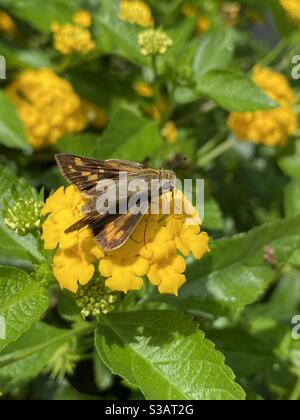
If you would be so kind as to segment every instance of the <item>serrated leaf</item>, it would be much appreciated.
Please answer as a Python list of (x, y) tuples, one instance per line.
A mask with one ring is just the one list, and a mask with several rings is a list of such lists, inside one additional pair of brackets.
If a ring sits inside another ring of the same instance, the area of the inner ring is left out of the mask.
[(0, 315), (4, 318), (6, 325), (6, 338), (0, 341), (0, 352), (8, 345), (16, 340), (23, 334), (30, 329), (33, 324), (39, 320), (42, 315), (46, 310), (48, 306), (48, 300), (47, 291), (36, 282), (25, 272), (14, 268), (0, 267)]
[(232, 59), (234, 51), (234, 34), (232, 30), (218, 29), (203, 35), (200, 39), (198, 48), (194, 57), (193, 68), (197, 77), (201, 76), (213, 70), (217, 70), (226, 69), (229, 65)]
[(199, 331), (196, 324), (187, 316), (178, 312), (162, 311), (140, 311), (124, 313), (106, 315), (98, 328), (96, 336), (96, 346), (100, 356), (112, 371), (126, 379), (131, 384), (139, 386), (147, 399), (186, 400), (240, 400), (244, 398), (244, 393), (240, 386), (234, 382), (234, 376), (232, 372), (224, 363), (224, 358), (222, 354), (216, 351), (212, 343), (205, 339), (203, 332)]
[(242, 112), (273, 109), (277, 107), (277, 104), (262, 91), (251, 79), (244, 75), (228, 71), (212, 71), (199, 78), (197, 81), (197, 89), (198, 93), (207, 96), (213, 100), (219, 105), (230, 112)]
[[(41, 322), (38, 322), (16, 342), (10, 345), (1, 353), (0, 360), (0, 392), (6, 393), (11, 391), (34, 378), (41, 373), (53, 355), (59, 348), (70, 340), (69, 331), (56, 328)], [(9, 359), (10, 363), (5, 362)]]
[(12, 170), (6, 166), (0, 164), (0, 264), (5, 265), (9, 265), (29, 267), (32, 265), (32, 259), (40, 262), (44, 260), (44, 256), (40, 253), (37, 239), (33, 235), (29, 234), (25, 236), (20, 236), (14, 231), (7, 227), (3, 219), (3, 204), (4, 200), (10, 201), (11, 195), (11, 188), (14, 184), (17, 189), (24, 188), (24, 185), (20, 186), (20, 180)]
[(22, 123), (17, 112), (15, 107), (8, 98), (3, 91), (0, 91), (0, 106), (1, 110), (0, 129), (0, 144), (1, 144), (9, 148), (13, 148), (20, 149), (26, 151), (30, 151), (31, 149), (28, 143), (27, 137)]
[(158, 150), (162, 143), (162, 140), (156, 124), (151, 120), (145, 118), (125, 109), (120, 108), (116, 110), (111, 119), (111, 122), (101, 138), (100, 137), (95, 146), (94, 157), (100, 159), (109, 159), (111, 158), (124, 159), (136, 161), (141, 161), (150, 156)]
[(211, 254), (205, 257), (202, 261), (191, 264), (188, 269), (187, 274), (188, 282), (181, 288), (178, 299), (164, 297), (163, 300), (185, 309), (198, 310), (217, 315), (233, 314), (257, 300), (271, 283), (274, 277), (274, 268), (264, 260), (266, 245), (274, 250), (278, 267), (279, 268), (286, 264), (293, 253), (300, 248), (300, 216), (293, 218), (273, 222), (254, 229), (247, 233), (219, 240), (211, 244)]

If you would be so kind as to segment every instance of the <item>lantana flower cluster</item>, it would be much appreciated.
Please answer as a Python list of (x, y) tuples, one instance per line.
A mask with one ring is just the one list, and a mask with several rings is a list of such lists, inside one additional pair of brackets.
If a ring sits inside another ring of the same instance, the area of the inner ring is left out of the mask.
[(14, 34), (16, 30), (16, 26), (13, 20), (5, 11), (1, 10), (0, 11), (0, 33), (3, 33), (7, 35), (12, 35)]
[(40, 69), (38, 70), (27, 70), (21, 73), (9, 86), (6, 90), (6, 93), (15, 105), (26, 130), (30, 145), (35, 149), (41, 149), (55, 144), (62, 135), (76, 133), (82, 130), (87, 125), (87, 119), (86, 115), (82, 110), (82, 105), (80, 97), (75, 92), (71, 84), (57, 75), (51, 69)]
[(253, 71), (252, 77), (255, 83), (271, 98), (280, 106), (270, 111), (262, 111), (238, 113), (231, 113), (228, 124), (233, 133), (241, 140), (247, 140), (259, 145), (259, 143), (271, 146), (280, 145), (285, 145), (289, 137), (295, 133), (297, 129), (297, 117), (295, 111), (296, 100), (287, 78), (282, 74), (275, 72), (270, 69), (256, 66)]
[(295, 22), (300, 25), (300, 4), (298, 0), (279, 0), (282, 6), (288, 13)]
[(61, 24), (54, 22), (51, 27), (52, 31), (54, 35), (54, 43), (55, 49), (64, 55), (68, 55), (74, 53), (81, 53), (85, 54), (95, 49), (96, 45), (92, 38), (91, 33), (88, 28), (92, 25), (92, 15), (87, 11), (83, 10), (76, 13), (73, 18), (73, 23), (69, 23)]
[(139, 0), (121, 0), (120, 5), (119, 18), (124, 21), (127, 21), (134, 24), (147, 28), (153, 26), (154, 22), (151, 10), (147, 3), (143, 1)]
[[(178, 294), (178, 290), (186, 281), (185, 275), (186, 265), (185, 257), (191, 254), (197, 259), (201, 259), (204, 254), (209, 251), (207, 234), (201, 231), (200, 224), (193, 224), (187, 223), (192, 213), (179, 215), (172, 212), (168, 215), (146, 215), (126, 243), (118, 250), (111, 252), (105, 252), (97, 245), (89, 227), (66, 235), (65, 230), (82, 217), (81, 210), (85, 202), (78, 190), (73, 185), (65, 189), (61, 187), (48, 199), (42, 211), (43, 215), (48, 216), (43, 226), (43, 236), (45, 250), (56, 250), (53, 266), (54, 274), (61, 287), (74, 293), (78, 291), (79, 285), (84, 285), (90, 282), (97, 270), (105, 280), (105, 285), (115, 291), (121, 291), (126, 293), (131, 290), (139, 290), (144, 285), (144, 276), (154, 285), (158, 287), (160, 293)], [(183, 200), (182, 194), (177, 192), (177, 199)]]
[(141, 32), (138, 37), (138, 41), (140, 48), (141, 54), (146, 56), (151, 55), (153, 56), (158, 55), (164, 55), (173, 44), (173, 41), (167, 33), (160, 29), (148, 29)]

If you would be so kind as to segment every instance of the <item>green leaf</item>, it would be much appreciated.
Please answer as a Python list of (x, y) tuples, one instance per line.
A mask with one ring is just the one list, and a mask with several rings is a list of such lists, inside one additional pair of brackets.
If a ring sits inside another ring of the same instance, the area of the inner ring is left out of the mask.
[(197, 81), (197, 89), (198, 93), (207, 96), (213, 100), (219, 105), (230, 112), (242, 112), (273, 109), (277, 107), (277, 104), (270, 98), (263, 93), (263, 92), (251, 79), (244, 75), (228, 71), (212, 71), (201, 77)]
[(234, 371), (239, 378), (246, 378), (254, 375), (267, 367), (272, 367), (276, 361), (275, 357), (272, 353), (272, 349), (256, 336), (253, 335), (239, 328), (225, 328), (221, 330), (209, 331), (208, 333), (209, 339), (214, 341), (219, 349), (225, 354), (227, 363)]
[(285, 197), (284, 195), (285, 203), (285, 213), (286, 217), (291, 217), (296, 216), (300, 214), (300, 182), (296, 180), (292, 180), (287, 186), (285, 190)]
[(148, 60), (140, 53), (140, 49), (138, 43), (138, 35), (141, 29), (138, 26), (119, 19), (119, 0), (101, 0), (100, 9), (97, 16), (96, 15), (95, 23), (99, 33), (97, 38), (99, 47), (109, 53), (120, 55), (126, 59), (130, 60), (137, 64), (142, 65), (147, 64)]
[(197, 325), (187, 316), (177, 312), (165, 311), (126, 312), (104, 316), (102, 324), (98, 328), (96, 336), (96, 347), (101, 357), (113, 372), (125, 378), (129, 383), (139, 386), (147, 399), (188, 400), (240, 400), (244, 398), (244, 392), (234, 381), (234, 376), (232, 372), (224, 363), (224, 358), (222, 354), (216, 351), (212, 343), (205, 339), (204, 333), (198, 330)]
[(232, 30), (217, 29), (204, 35), (200, 38), (199, 45), (194, 58), (193, 67), (195, 74), (199, 77), (213, 70), (222, 70), (228, 67), (232, 59), (234, 51), (234, 34)]
[(298, 273), (292, 272), (282, 277), (275, 290), (268, 301), (268, 302), (256, 304), (246, 309), (245, 313), (245, 317), (253, 322), (253, 320), (259, 325), (260, 321), (265, 322), (266, 320), (282, 322), (284, 325), (288, 322), (289, 324), (295, 313), (296, 315), (300, 299), (300, 279)]
[(44, 2), (42, 8), (40, 0), (11, 0), (8, 5), (10, 12), (27, 22), (36, 29), (42, 32), (50, 32), (52, 22), (64, 23), (72, 21), (72, 17), (80, 2), (76, 0), (53, 0)]
[(55, 394), (54, 396), (54, 400), (57, 401), (93, 401), (102, 400), (102, 398), (91, 395), (81, 393), (76, 389), (70, 385), (68, 384), (63, 383)]
[(0, 315), (5, 318), (6, 326), (6, 339), (0, 341), (0, 352), (9, 344), (17, 340), (23, 334), (30, 329), (33, 324), (39, 320), (42, 315), (46, 310), (48, 306), (48, 300), (47, 291), (36, 282), (26, 273), (18, 269), (5, 267), (0, 267)]
[(286, 156), (280, 159), (279, 161), (279, 165), (285, 174), (289, 176), (298, 180), (300, 180), (300, 143), (299, 139), (296, 143), (296, 148), (295, 153), (294, 155)]
[(100, 139), (96, 143), (95, 148), (94, 157), (100, 159), (108, 159), (112, 158), (125, 159), (136, 161), (141, 161), (150, 156), (158, 150), (162, 143), (162, 140), (157, 125), (151, 120), (140, 116), (128, 110), (120, 108), (116, 110), (111, 120), (111, 123)]
[(203, 225), (205, 229), (219, 230), (223, 228), (224, 224), (224, 221), (222, 213), (219, 205), (216, 200), (215, 200), (211, 198), (205, 202), (205, 215)]
[(8, 68), (11, 67), (15, 67), (26, 68), (30, 67), (37, 68), (47, 67), (51, 68), (52, 65), (48, 56), (40, 51), (15, 48), (11, 46), (0, 40), (0, 54), (4, 56), (6, 60)]
[(70, 135), (62, 137), (59, 141), (56, 146), (59, 151), (63, 153), (69, 153), (82, 156), (89, 157), (94, 157), (95, 151), (96, 146), (98, 141), (102, 138), (98, 135), (87, 133), (82, 134)]
[(4, 222), (2, 213), (3, 207), (3, 201), (5, 200), (9, 201), (11, 197), (11, 188), (14, 184), (18, 190), (24, 188), (24, 185), (11, 169), (5, 166), (0, 164), (0, 264), (5, 265), (10, 265), (26, 267), (28, 268), (32, 266), (32, 259), (40, 262), (44, 260), (44, 256), (40, 253), (37, 239), (33, 235), (29, 234), (25, 236), (20, 236), (14, 231), (8, 228)]
[(111, 372), (103, 362), (102, 360), (99, 356), (98, 352), (95, 352), (94, 357), (94, 370), (95, 382), (99, 391), (104, 391), (110, 388), (113, 384), (113, 376)]
[[(27, 382), (34, 378), (41, 373), (56, 351), (63, 345), (70, 340), (69, 331), (58, 329), (41, 322), (38, 322), (16, 342), (10, 345), (1, 353), (0, 360), (0, 389), (2, 393), (6, 393)], [(5, 362), (9, 359), (10, 363)]]
[(273, 247), (279, 269), (286, 264), (293, 253), (300, 248), (300, 216), (293, 218), (273, 222), (254, 229), (250, 232), (219, 240), (211, 244), (211, 253), (201, 261), (192, 263), (189, 267), (187, 273), (187, 284), (182, 287), (178, 299), (164, 297), (163, 300), (180, 308), (203, 311), (215, 315), (233, 314), (257, 300), (264, 292), (271, 283), (274, 277), (274, 268), (264, 260), (266, 246)]
[(0, 106), (1, 110), (0, 131), (0, 144), (10, 148), (14, 148), (19, 149), (26, 151), (30, 151), (31, 149), (29, 145), (23, 125), (20, 119), (15, 107), (8, 98), (3, 91), (0, 91)]

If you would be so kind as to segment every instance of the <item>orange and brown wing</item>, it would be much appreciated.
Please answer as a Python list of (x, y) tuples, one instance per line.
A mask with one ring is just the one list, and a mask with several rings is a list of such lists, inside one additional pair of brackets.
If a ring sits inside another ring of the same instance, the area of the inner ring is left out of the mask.
[(99, 181), (109, 179), (116, 181), (120, 178), (120, 172), (127, 172), (131, 178), (136, 176), (143, 169), (143, 165), (137, 163), (124, 161), (112, 160), (103, 161), (67, 154), (57, 154), (55, 158), (62, 175), (72, 184), (78, 188), (80, 192), (84, 193), (87, 197), (92, 197), (99, 194), (97, 191), (97, 186)]

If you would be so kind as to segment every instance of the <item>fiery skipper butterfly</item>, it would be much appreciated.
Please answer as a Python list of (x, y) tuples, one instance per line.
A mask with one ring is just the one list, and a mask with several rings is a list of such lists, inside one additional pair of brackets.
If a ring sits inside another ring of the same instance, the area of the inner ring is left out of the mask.
[(149, 205), (151, 199), (149, 193), (153, 181), (157, 181), (160, 185), (158, 194), (161, 195), (174, 190), (176, 186), (176, 176), (174, 172), (169, 170), (157, 170), (148, 168), (141, 164), (122, 160), (107, 160), (103, 161), (67, 154), (58, 154), (55, 158), (62, 174), (69, 182), (75, 186), (88, 201), (82, 210), (84, 217), (78, 222), (66, 230), (66, 233), (70, 233), (88, 226), (92, 231), (95, 239), (104, 251), (112, 251), (118, 249), (126, 242), (133, 232), (142, 218), (148, 211), (149, 207), (148, 205), (141, 211), (137, 212), (133, 210), (130, 201), (132, 194), (125, 192), (118, 195), (118, 209), (125, 199), (128, 211), (123, 214), (118, 213), (112, 214), (97, 206), (97, 202), (105, 192), (99, 192), (99, 183), (104, 182), (108, 180), (116, 185), (116, 191), (119, 188), (120, 174), (127, 174), (126, 178), (128, 183), (135, 180), (140, 180), (144, 181), (145, 191), (140, 191), (145, 197)]

